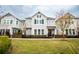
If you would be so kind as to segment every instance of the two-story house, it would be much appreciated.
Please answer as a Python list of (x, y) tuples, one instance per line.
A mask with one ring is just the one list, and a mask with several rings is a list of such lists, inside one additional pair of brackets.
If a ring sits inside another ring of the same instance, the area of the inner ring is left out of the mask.
[(27, 17), (25, 21), (26, 27), (26, 36), (39, 36), (37, 37), (41, 36), (42, 38), (42, 36), (46, 37), (51, 36), (55, 34), (55, 27), (56, 27), (54, 23), (54, 20), (56, 19), (49, 17), (48, 17), (40, 12), (35, 13), (33, 16), (32, 16), (28, 18)]
[[(73, 15), (69, 13), (67, 13), (57, 19), (56, 21), (60, 22), (61, 24), (63, 20), (63, 25), (62, 23), (60, 27), (57, 26), (60, 26), (56, 24), (57, 34), (58, 35), (60, 35), (58, 36), (62, 35), (62, 31), (61, 30), (63, 26), (64, 28), (64, 35), (67, 36), (73, 36), (73, 37), (78, 35), (77, 28), (78, 24), (77, 17), (76, 17)], [(68, 25), (67, 26), (67, 24), (68, 24)]]
[(20, 20), (11, 14), (9, 13), (6, 14), (0, 17), (0, 35), (7, 35), (12, 36), (16, 33), (20, 32), (21, 30), (21, 24), (22, 24), (21, 20)]
[(0, 35), (7, 35), (15, 37), (15, 35), (19, 35), (20, 34), (25, 36), (26, 37), (54, 37), (62, 35), (61, 28), (60, 29), (56, 23), (56, 21), (59, 22), (61, 18), (61, 20), (66, 20), (70, 19), (72, 21), (68, 22), (71, 24), (66, 28), (64, 30), (64, 35), (69, 36), (79, 36), (79, 18), (74, 16), (75, 15), (73, 15), (69, 13), (67, 13), (60, 17), (56, 19), (57, 18), (48, 17), (42, 13), (40, 12), (35, 13), (33, 16), (23, 19), (25, 20), (21, 20), (17, 18), (13, 15), (10, 13), (8, 13), (0, 17)]

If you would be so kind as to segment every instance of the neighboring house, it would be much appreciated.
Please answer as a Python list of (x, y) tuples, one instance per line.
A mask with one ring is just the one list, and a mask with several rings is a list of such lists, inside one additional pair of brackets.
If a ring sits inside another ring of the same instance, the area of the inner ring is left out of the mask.
[[(65, 22), (63, 23), (67, 24), (67, 22), (68, 22), (69, 25), (66, 27), (65, 27), (64, 31), (64, 35), (69, 36), (77, 36), (78, 35), (77, 30), (77, 25), (78, 27), (77, 22), (75, 16), (71, 15), (73, 14), (68, 13), (64, 14), (61, 18), (60, 16), (58, 20), (55, 21), (59, 21), (64, 20)], [(60, 28), (56, 26), (57, 30), (57, 35), (62, 35), (61, 28)], [(66, 21), (67, 20), (69, 19), (71, 21)], [(61, 25), (61, 27), (62, 27), (62, 26)]]
[(77, 18), (79, 17), (75, 18), (77, 23), (76, 22), (77, 29), (77, 33), (79, 37), (79, 18)]
[(22, 25), (21, 21), (22, 20), (20, 20), (11, 14), (9, 13), (8, 13), (4, 15), (0, 18), (0, 35), (8, 35), (12, 36), (16, 33), (20, 32), (21, 30), (21, 23)]
[[(25, 20), (20, 20), (14, 16), (12, 14), (8, 13), (0, 17), (0, 35), (6, 35), (4, 34), (11, 36), (17, 35), (18, 32), (18, 36), (20, 34), (25, 36), (26, 37), (54, 37), (62, 35), (61, 32), (60, 28), (56, 25), (56, 21), (61, 21), (59, 20), (60, 18), (62, 19), (63, 18), (66, 20), (67, 20), (70, 16), (71, 20), (70, 24), (71, 23), (68, 27), (69, 28), (65, 28), (64, 33), (64, 35), (69, 36), (79, 36), (79, 18), (72, 15), (73, 14), (67, 13), (65, 14), (61, 17), (59, 17), (59, 19), (58, 19), (50, 17), (48, 17), (40, 12), (35, 13), (33, 16), (23, 19)], [(22, 33), (19, 33), (20, 32)]]

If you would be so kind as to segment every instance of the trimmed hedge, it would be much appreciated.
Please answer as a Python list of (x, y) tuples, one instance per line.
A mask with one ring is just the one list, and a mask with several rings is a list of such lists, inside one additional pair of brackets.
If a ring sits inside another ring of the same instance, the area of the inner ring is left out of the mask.
[(11, 44), (11, 40), (7, 38), (9, 37), (5, 36), (0, 36), (0, 54), (6, 53), (6, 52), (9, 48)]
[(22, 38), (47, 38), (49, 36), (43, 35), (24, 35), (26, 36), (22, 36)]

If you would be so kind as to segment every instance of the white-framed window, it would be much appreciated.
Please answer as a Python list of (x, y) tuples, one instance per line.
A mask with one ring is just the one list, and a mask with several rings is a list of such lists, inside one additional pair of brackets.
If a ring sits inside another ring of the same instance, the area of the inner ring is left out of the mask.
[(42, 24), (44, 24), (44, 19), (42, 19)]
[(18, 21), (16, 21), (16, 24), (18, 24)]
[(72, 31), (73, 30), (69, 29), (69, 34), (72, 35)]
[(9, 24), (9, 20), (7, 20), (7, 24)]
[(10, 23), (11, 25), (13, 22), (13, 20), (11, 20)]
[(72, 29), (73, 35), (75, 35), (75, 29)]
[(44, 29), (42, 29), (42, 35), (44, 35)]
[(40, 29), (38, 29), (38, 35), (40, 35)]
[(66, 29), (66, 35), (68, 35), (68, 29)]
[(6, 24), (6, 20), (4, 20), (3, 24)]
[(37, 29), (34, 29), (34, 34), (37, 35)]
[(41, 18), (41, 15), (37, 15), (37, 18)]
[(34, 20), (34, 24), (37, 24), (37, 20), (35, 18)]
[(42, 20), (44, 19), (40, 20), (40, 24), (44, 24), (44, 20)]

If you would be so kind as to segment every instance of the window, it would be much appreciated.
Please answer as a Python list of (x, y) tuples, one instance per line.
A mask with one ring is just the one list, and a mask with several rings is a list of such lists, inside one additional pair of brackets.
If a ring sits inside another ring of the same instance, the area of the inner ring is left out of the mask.
[(9, 20), (7, 20), (7, 24), (9, 24)]
[(6, 20), (4, 20), (4, 24), (6, 24)]
[(35, 36), (37, 34), (37, 30), (35, 28), (34, 32)]
[(16, 24), (18, 24), (18, 21), (16, 21)]
[(37, 19), (39, 17), (37, 14)]
[(36, 18), (34, 21), (34, 24), (36, 24)]
[(44, 34), (44, 30), (42, 28), (42, 36)]
[(39, 23), (37, 19), (36, 22), (37, 25)]
[(68, 29), (66, 29), (66, 35), (68, 35)]
[(37, 18), (41, 18), (41, 15), (37, 15)]
[(70, 36), (72, 34), (71, 31), (71, 29), (69, 29)]
[(41, 14), (40, 17), (41, 19)]
[(40, 20), (40, 24), (42, 24), (42, 20)]
[(40, 29), (38, 29), (38, 35), (40, 35)]
[(10, 23), (11, 25), (13, 21), (11, 19)]
[(74, 36), (75, 34), (75, 29), (72, 29), (73, 33)]
[(44, 24), (44, 20), (42, 18), (42, 24)]

